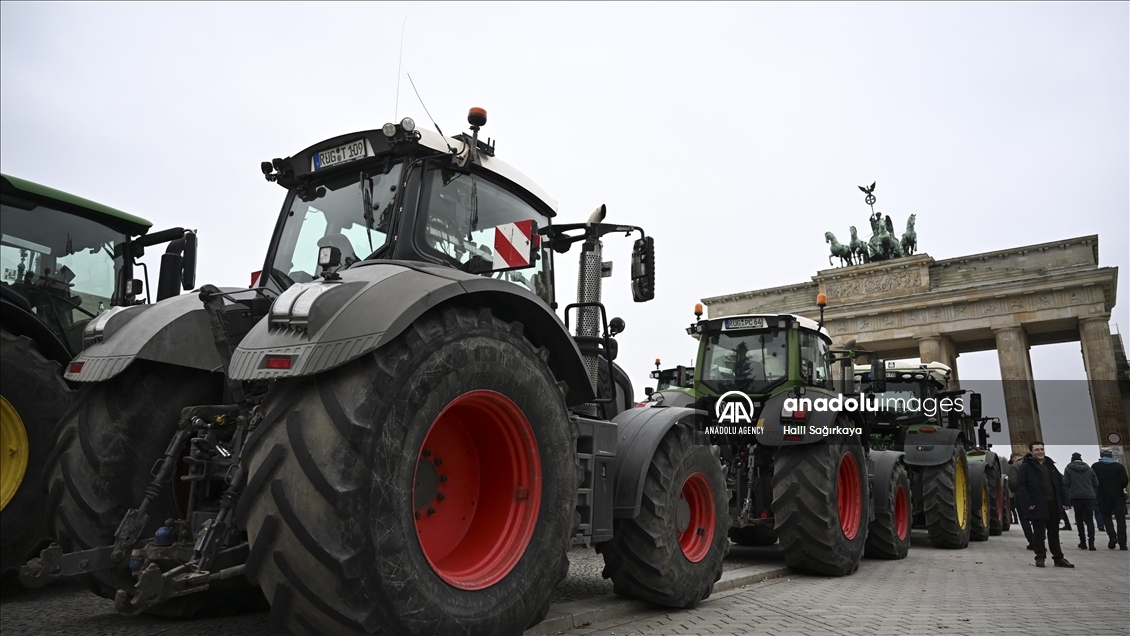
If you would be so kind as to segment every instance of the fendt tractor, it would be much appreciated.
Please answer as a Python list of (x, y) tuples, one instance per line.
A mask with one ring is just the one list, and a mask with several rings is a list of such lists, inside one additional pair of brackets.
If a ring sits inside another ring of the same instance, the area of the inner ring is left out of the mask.
[[(553, 588), (567, 573), (570, 546), (591, 545), (602, 553), (616, 592), (670, 606), (689, 607), (710, 594), (728, 548), (725, 482), (717, 453), (694, 431), (692, 409), (632, 409), (632, 386), (614, 361), (623, 320), (609, 317), (601, 300), (603, 236), (639, 234), (632, 247), (631, 288), (637, 303), (654, 297), (654, 243), (638, 226), (605, 224), (603, 205), (585, 223), (554, 224), (558, 206), (532, 181), (495, 157), (495, 145), (478, 139), (486, 111), (470, 110), (471, 133), (452, 138), (417, 129), (412, 119), (330, 139), (262, 166), (266, 178), (287, 190), (262, 272), (251, 290), (203, 286), (198, 294), (116, 313), (95, 334), (102, 339), (69, 364), (67, 378), (91, 386), (64, 424), (64, 437), (54, 454), (57, 542), (21, 569), (21, 580), (36, 583), (82, 574), (123, 613), (184, 614), (245, 608), (266, 596), (274, 623), (297, 633), (517, 633), (545, 617)], [(580, 247), (578, 299), (556, 314), (553, 256)]]
[(172, 241), (162, 261), (158, 299), (178, 294), (182, 285), (192, 287), (195, 268), (195, 233), (178, 228), (149, 234), (150, 222), (112, 208), (32, 182), (0, 174), (1, 263), (0, 296), (0, 446), (0, 574), (12, 575), (49, 540), (45, 500), (39, 492), (52, 445), (52, 428), (74, 400), (75, 392), (63, 379), (64, 367), (84, 346), (84, 332), (119, 308), (147, 302), (150, 289), (134, 278), (134, 268), (147, 247)]
[[(871, 431), (871, 446), (902, 451), (910, 474), (914, 527), (925, 528), (933, 545), (944, 548), (959, 549), (967, 547), (970, 540), (983, 541), (1005, 529), (1009, 512), (1004, 491), (1004, 474), (999, 457), (991, 450), (985, 425), (991, 423), (993, 432), (1001, 431), (999, 419), (981, 417), (981, 395), (958, 389), (948, 390), (951, 368), (939, 362), (915, 363), (890, 361), (884, 369), (886, 390), (878, 395), (885, 408), (876, 413), (876, 424)], [(871, 367), (856, 366), (854, 379), (865, 386), (872, 382), (874, 376)]]
[(641, 403), (636, 406), (644, 406), (648, 404), (652, 395), (656, 392), (662, 392), (670, 390), (681, 390), (690, 394), (693, 390), (694, 367), (688, 367), (681, 365), (668, 369), (661, 369), (661, 360), (656, 358), (655, 363), (656, 369), (650, 372), (649, 377), (657, 382), (655, 387), (645, 387), (644, 392), (649, 400)]
[[(702, 320), (702, 306), (695, 306), (696, 321), (686, 331), (699, 341), (693, 392), (667, 391), (654, 393), (648, 408), (690, 407), (706, 414), (698, 424), (720, 450), (730, 498), (727, 507), (732, 520), (730, 536), (739, 545), (769, 545), (777, 541), (789, 567), (822, 575), (845, 576), (856, 570), (864, 553), (890, 559), (905, 558), (910, 546), (907, 475), (899, 452), (870, 449), (868, 433), (871, 423), (860, 403), (870, 396), (846, 391), (842, 397), (834, 390), (832, 364), (851, 365), (858, 356), (872, 353), (859, 349), (831, 350), (831, 338), (821, 322), (793, 314), (736, 315)], [(822, 316), (826, 302), (822, 293), (817, 302)]]

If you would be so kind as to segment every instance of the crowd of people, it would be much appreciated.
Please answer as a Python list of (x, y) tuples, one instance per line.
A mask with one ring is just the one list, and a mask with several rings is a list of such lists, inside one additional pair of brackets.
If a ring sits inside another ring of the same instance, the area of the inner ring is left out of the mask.
[(1074, 510), (1075, 522), (1079, 537), (1078, 549), (1094, 551), (1096, 526), (1108, 536), (1107, 549), (1127, 550), (1127, 505), (1126, 492), (1128, 477), (1126, 469), (1114, 459), (1112, 451), (1103, 448), (1098, 462), (1090, 465), (1083, 461), (1080, 453), (1073, 453), (1071, 462), (1061, 472), (1047, 455), (1044, 443), (1037, 441), (1028, 445), (1028, 455), (1013, 453), (1010, 459), (1008, 472), (1013, 518), (1022, 527), (1030, 549), (1035, 553), (1036, 567), (1044, 567), (1049, 549), (1056, 567), (1075, 568), (1064, 556), (1059, 537), (1060, 530), (1071, 531), (1067, 510)]

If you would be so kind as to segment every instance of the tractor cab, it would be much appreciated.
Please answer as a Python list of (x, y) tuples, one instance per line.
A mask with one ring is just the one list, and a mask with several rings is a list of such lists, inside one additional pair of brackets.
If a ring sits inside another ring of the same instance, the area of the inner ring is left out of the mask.
[(798, 386), (831, 392), (833, 388), (831, 368), (831, 338), (825, 328), (809, 318), (791, 314), (748, 314), (696, 321), (686, 331), (699, 339), (699, 350), (694, 375), (694, 387), (699, 396), (713, 401), (730, 392), (739, 392), (751, 398), (756, 405), (758, 398)]
[[(418, 129), (410, 117), (378, 129), (343, 135), (314, 145), (290, 157), (262, 163), (265, 178), (287, 189), (284, 208), (258, 284), (282, 292), (296, 283), (308, 283), (326, 273), (333, 273), (363, 261), (376, 260), (412, 261), (422, 265), (436, 265), (514, 282), (528, 289), (549, 304), (553, 304), (552, 252), (546, 239), (558, 205), (527, 177), (495, 157), (495, 146), (478, 140), (478, 128), (486, 122), (485, 110), (471, 109), (473, 136), (459, 135), (451, 139), (431, 131)], [(322, 265), (318, 261), (323, 248), (333, 258)]]
[[(872, 418), (872, 446), (879, 448), (902, 448), (907, 433), (916, 434), (923, 431), (927, 434), (938, 428), (962, 428), (964, 400), (958, 400), (964, 391), (946, 391), (952, 373), (949, 367), (939, 362), (920, 363), (889, 361), (885, 363), (885, 390), (875, 394), (876, 410), (868, 415)], [(855, 381), (862, 389), (873, 385), (874, 370), (871, 366), (857, 365), (854, 367)]]
[(148, 269), (143, 269), (146, 284), (143, 297), (142, 280), (134, 278), (135, 267), (146, 267), (136, 260), (143, 255), (146, 247), (170, 241), (169, 251), (163, 257), (156, 299), (173, 296), (194, 286), (196, 233), (179, 228), (151, 233), (149, 221), (83, 198), (5, 174), (1, 178), (3, 232), (0, 241), (0, 264), (2, 268), (0, 287), (5, 310), (4, 329), (35, 339), (45, 354), (65, 363), (83, 347), (85, 328), (122, 308), (149, 301)]

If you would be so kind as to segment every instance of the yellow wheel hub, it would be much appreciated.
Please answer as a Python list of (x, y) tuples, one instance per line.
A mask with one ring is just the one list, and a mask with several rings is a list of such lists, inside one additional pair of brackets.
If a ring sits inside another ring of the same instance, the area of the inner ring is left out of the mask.
[(984, 527), (988, 528), (990, 524), (989, 511), (989, 504), (988, 497), (989, 497), (987, 485), (983, 485), (981, 497), (982, 501), (981, 510), (981, 519)]
[(969, 513), (968, 490), (965, 465), (959, 459), (955, 463), (955, 497), (958, 521), (961, 528), (964, 529), (968, 526), (969, 520)]
[(29, 459), (29, 443), (25, 427), (17, 411), (6, 399), (0, 396), (0, 510), (7, 506), (18, 490), (28, 467)]

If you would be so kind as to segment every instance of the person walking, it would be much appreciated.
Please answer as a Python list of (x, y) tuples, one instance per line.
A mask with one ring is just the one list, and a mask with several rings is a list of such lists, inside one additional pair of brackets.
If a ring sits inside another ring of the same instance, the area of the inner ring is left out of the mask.
[[(1043, 441), (1036, 441), (1028, 444), (1030, 453), (1024, 457), (1018, 470), (1017, 492), (1020, 505), (1032, 522), (1034, 539), (1032, 543), (1037, 567), (1044, 567), (1048, 549), (1050, 549), (1055, 567), (1075, 568), (1064, 556), (1059, 541), (1059, 512), (1068, 507), (1069, 498), (1063, 481), (1063, 477), (1051, 458), (1047, 457)], [(1045, 536), (1048, 543), (1045, 548)]]
[(1083, 461), (1080, 453), (1076, 452), (1072, 456), (1072, 461), (1065, 467), (1063, 475), (1065, 484), (1075, 516), (1076, 524), (1080, 539), (1078, 548), (1095, 551), (1095, 530), (1092, 511), (1097, 497), (1098, 480), (1093, 469)]
[(1018, 520), (1028, 542), (1026, 550), (1034, 550), (1033, 539), (1033, 532), (1031, 523), (1024, 508), (1019, 505), (1019, 500), (1017, 494), (1017, 489), (1019, 482), (1018, 471), (1021, 465), (1022, 454), (1013, 452), (1009, 460), (1008, 479), (1010, 494), (1012, 499), (1011, 506), (1018, 516)]
[(1124, 491), (1129, 483), (1126, 468), (1114, 460), (1112, 451), (1104, 448), (1100, 454), (1100, 461), (1091, 466), (1098, 480), (1097, 496), (1109, 540), (1107, 548), (1114, 549), (1116, 544), (1123, 550), (1127, 550), (1127, 540), (1126, 521), (1127, 509)]

